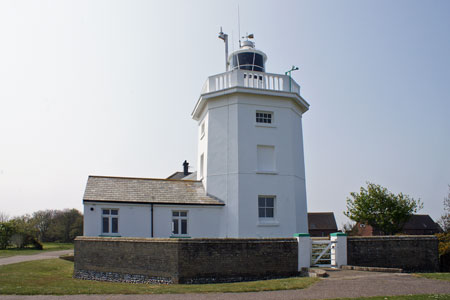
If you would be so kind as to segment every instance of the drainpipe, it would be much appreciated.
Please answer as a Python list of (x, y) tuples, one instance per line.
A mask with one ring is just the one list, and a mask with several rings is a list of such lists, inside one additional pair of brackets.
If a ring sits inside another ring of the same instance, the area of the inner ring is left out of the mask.
[(151, 236), (153, 239), (154, 235), (154, 227), (153, 229), (154, 222), (153, 218), (154, 214), (153, 203), (151, 203)]

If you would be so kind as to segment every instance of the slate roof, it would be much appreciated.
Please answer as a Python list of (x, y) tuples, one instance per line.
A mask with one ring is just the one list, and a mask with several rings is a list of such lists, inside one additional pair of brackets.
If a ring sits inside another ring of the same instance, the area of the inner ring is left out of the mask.
[(336, 230), (337, 232), (337, 226), (333, 212), (315, 212), (311, 213), (312, 212), (308, 213), (308, 223), (309, 229), (324, 230)]
[(440, 229), (437, 223), (434, 222), (432, 218), (428, 215), (417, 215), (415, 214), (411, 216), (411, 217), (405, 224), (403, 227), (403, 230), (438, 230)]
[(82, 201), (91, 202), (111, 202), (134, 203), (174, 204), (191, 205), (225, 205), (222, 201), (212, 196), (206, 195), (203, 185), (201, 181), (185, 180), (157, 179), (96, 176), (89, 176), (84, 195)]
[(181, 179), (192, 174), (192, 172), (188, 172), (187, 176), (186, 174), (185, 176), (184, 172), (176, 172), (172, 174), (168, 177), (165, 179)]

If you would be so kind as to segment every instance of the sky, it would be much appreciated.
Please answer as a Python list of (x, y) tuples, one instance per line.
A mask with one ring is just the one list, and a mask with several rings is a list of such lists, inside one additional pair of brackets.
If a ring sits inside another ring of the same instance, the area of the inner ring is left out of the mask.
[(82, 198), (88, 175), (99, 175), (162, 178), (182, 169), (182, 162), (187, 159), (195, 172), (197, 149), (197, 124), (190, 116), (207, 76), (224, 72), (224, 44), (217, 36), (221, 26), (230, 37), (230, 51), (238, 49), (238, 5), (240, 13), (240, 34), (254, 33), (256, 46), (268, 55), (266, 70), (271, 73), (284, 73), (294, 65), (300, 68), (291, 75), (301, 86), (301, 95), (310, 103), (310, 110), (303, 115), (303, 127), (308, 207), (308, 211), (334, 211), (339, 227), (348, 220), (344, 215), (347, 197), (368, 182), (380, 184), (395, 193), (404, 193), (423, 202), (424, 207), (420, 212), (437, 220), (443, 213), (443, 199), (448, 194), (450, 174), (450, 2), (443, 0), (418, 1), (414, 0), (276, 1), (84, 1), (4, 1), (0, 1), (0, 211), (12, 217), (45, 209), (82, 208)]

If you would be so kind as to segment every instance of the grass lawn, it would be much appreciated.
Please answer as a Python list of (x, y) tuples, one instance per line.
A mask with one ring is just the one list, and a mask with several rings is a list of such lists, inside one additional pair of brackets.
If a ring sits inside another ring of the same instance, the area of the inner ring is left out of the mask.
[(13, 256), (18, 255), (27, 255), (38, 254), (44, 252), (51, 251), (66, 250), (73, 249), (74, 245), (71, 243), (43, 243), (43, 250), (38, 250), (31, 248), (17, 249), (19, 248), (8, 248), (4, 250), (0, 250), (0, 258)]
[(364, 299), (365, 300), (446, 300), (450, 299), (450, 295), (444, 295), (434, 294), (436, 295), (430, 294), (426, 294), (424, 295), (415, 295), (395, 296), (379, 296), (375, 297), (357, 298), (339, 298), (339, 300), (360, 300)]
[(319, 280), (315, 278), (303, 278), (297, 277), (262, 281), (216, 284), (178, 285), (137, 284), (102, 282), (73, 279), (73, 263), (59, 259), (43, 260), (26, 262), (15, 264), (0, 266), (0, 294), (37, 295), (37, 294), (56, 295), (83, 294), (154, 294), (177, 293), (199, 293), (222, 292), (249, 292), (307, 288), (306, 287)]
[(432, 279), (436, 279), (450, 281), (450, 273), (418, 273), (417, 276)]

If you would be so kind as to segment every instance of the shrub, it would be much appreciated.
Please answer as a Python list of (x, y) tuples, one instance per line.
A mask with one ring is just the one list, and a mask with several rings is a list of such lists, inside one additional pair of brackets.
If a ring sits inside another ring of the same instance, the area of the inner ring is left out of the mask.
[(0, 222), (0, 249), (6, 249), (9, 244), (10, 244), (10, 240), (15, 231), (15, 229), (12, 223), (8, 222)]
[(437, 238), (438, 236), (439, 244), (439, 255), (441, 256), (445, 254), (450, 254), (450, 232), (448, 232), (444, 233), (436, 234)]
[(17, 248), (24, 248), (25, 246), (25, 235), (22, 233), (14, 233), (11, 237), (9, 242)]
[(440, 271), (443, 272), (450, 272), (450, 231), (445, 233), (436, 234), (437, 238), (438, 236), (439, 244), (439, 251), (440, 267)]
[(35, 249), (39, 250), (43, 250), (43, 247), (42, 243), (38, 240), (34, 238), (32, 238), (32, 244)]
[(11, 236), (10, 243), (17, 247), (22, 249), (30, 245), (32, 245), (35, 249), (39, 250), (43, 250), (43, 246), (42, 243), (32, 236), (30, 234), (21, 232), (22, 233), (15, 233)]

